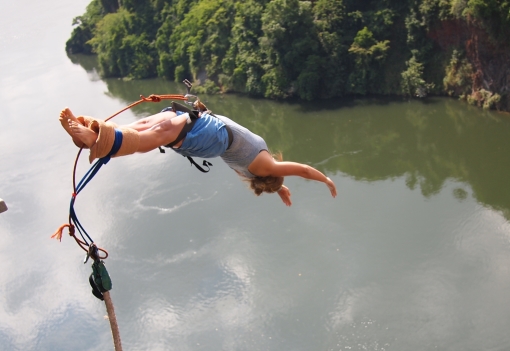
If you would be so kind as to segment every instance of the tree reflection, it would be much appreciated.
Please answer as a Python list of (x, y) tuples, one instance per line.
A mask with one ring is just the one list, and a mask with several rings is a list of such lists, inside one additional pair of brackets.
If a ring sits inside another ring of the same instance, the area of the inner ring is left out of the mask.
[[(510, 121), (507, 116), (481, 110), (451, 99), (431, 99), (407, 102), (388, 99), (376, 99), (329, 101), (318, 101), (307, 103), (287, 101), (283, 102), (249, 98), (238, 95), (204, 95), (200, 98), (216, 113), (226, 115), (265, 138), (272, 151), (281, 151), (285, 159), (310, 164), (328, 174), (340, 172), (358, 180), (373, 181), (403, 177), (407, 186), (411, 189), (419, 188), (425, 197), (439, 193), (448, 179), (469, 184), (473, 190), (473, 196), (482, 203), (506, 213), (510, 213), (510, 192), (507, 182), (510, 174), (510, 164), (507, 154), (510, 149)], [(159, 79), (149, 80), (126, 81), (119, 79), (106, 79), (106, 83), (111, 96), (128, 104), (139, 99), (139, 95), (185, 93), (184, 85)], [(160, 111), (167, 104), (163, 103), (156, 104), (148, 103), (137, 106), (133, 112), (140, 117)], [(89, 73), (94, 70), (93, 61), (74, 58), (73, 62), (82, 65)], [(467, 198), (467, 193), (461, 189), (456, 189), (453, 195), (460, 200)]]

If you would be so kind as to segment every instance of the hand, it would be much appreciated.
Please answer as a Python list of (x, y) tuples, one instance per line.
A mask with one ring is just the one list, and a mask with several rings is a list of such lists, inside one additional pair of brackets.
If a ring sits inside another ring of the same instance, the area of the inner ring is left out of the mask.
[(287, 206), (291, 206), (292, 203), (290, 198), (291, 196), (290, 190), (284, 185), (282, 185), (281, 189), (277, 192), (280, 197), (285, 204)]
[(325, 182), (328, 187), (330, 191), (332, 196), (335, 198), (337, 194), (336, 187), (332, 180), (328, 177), (326, 182)]

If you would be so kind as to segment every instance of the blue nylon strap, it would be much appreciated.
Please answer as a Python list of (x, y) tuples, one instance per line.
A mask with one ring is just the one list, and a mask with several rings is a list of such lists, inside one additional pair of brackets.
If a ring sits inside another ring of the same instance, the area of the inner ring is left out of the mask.
[(114, 143), (111, 150), (108, 155), (101, 159), (102, 161), (103, 159), (103, 164), (107, 164), (109, 161), (112, 155), (116, 154), (119, 150), (122, 144), (123, 139), (123, 135), (121, 130), (117, 129), (115, 129), (115, 138)]
[[(119, 150), (122, 144), (123, 138), (122, 131), (118, 129), (115, 129), (115, 138), (113, 146), (108, 155), (102, 158), (97, 160), (94, 164), (87, 172), (78, 184), (76, 191), (76, 195), (82, 190), (95, 175), (103, 165), (108, 163), (110, 160), (112, 155), (116, 154)], [(75, 225), (76, 230), (77, 229), (85, 243), (89, 243), (84, 237), (84, 233), (92, 244), (93, 241), (79, 221), (77, 217), (76, 213), (74, 209), (75, 196), (73, 196), (70, 203), (70, 216), (72, 221)]]

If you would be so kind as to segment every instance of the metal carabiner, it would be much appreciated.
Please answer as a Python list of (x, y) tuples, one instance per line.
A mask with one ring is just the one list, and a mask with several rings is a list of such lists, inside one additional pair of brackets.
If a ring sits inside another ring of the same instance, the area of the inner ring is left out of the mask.
[[(195, 101), (199, 100), (198, 96), (191, 94), (192, 84), (189, 80), (185, 79), (184, 78), (183, 82), (186, 86), (187, 90), (187, 93), (183, 96), (189, 100), (183, 102), (189, 105), (194, 106)], [(194, 99), (194, 101), (189, 101), (190, 98)]]
[(192, 86), (192, 84), (189, 80), (185, 79), (184, 78), (183, 83), (186, 85), (187, 89), (187, 94), (190, 94)]

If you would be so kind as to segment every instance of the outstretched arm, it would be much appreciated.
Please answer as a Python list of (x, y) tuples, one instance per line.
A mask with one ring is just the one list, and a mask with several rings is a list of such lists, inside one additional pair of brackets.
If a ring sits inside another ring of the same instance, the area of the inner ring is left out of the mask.
[[(325, 183), (330, 191), (332, 196), (336, 197), (337, 194), (336, 187), (332, 180), (316, 169), (308, 165), (294, 162), (276, 162), (268, 152), (264, 151), (259, 153), (255, 159), (248, 168), (250, 172), (258, 176), (264, 177), (265, 176), (273, 176), (277, 177), (280, 176), (299, 176), (303, 178), (318, 181)], [(289, 196), (290, 198), (290, 191)]]

